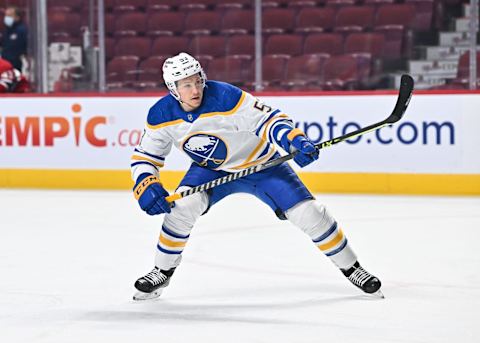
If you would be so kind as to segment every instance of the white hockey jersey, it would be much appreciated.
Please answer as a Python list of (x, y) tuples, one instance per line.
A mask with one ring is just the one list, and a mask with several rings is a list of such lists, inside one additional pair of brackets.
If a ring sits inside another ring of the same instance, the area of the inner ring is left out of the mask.
[(142, 138), (135, 150), (131, 160), (132, 176), (134, 182), (142, 172), (158, 175), (158, 168), (162, 166), (173, 145), (186, 154), (195, 162), (207, 168), (232, 172), (236, 172), (246, 168), (266, 161), (271, 158), (276, 151), (275, 144), (279, 146), (282, 135), (293, 128), (293, 124), (287, 115), (279, 110), (269, 107), (250, 94), (236, 87), (226, 83), (215, 81), (207, 81), (204, 90), (202, 105), (192, 112), (185, 112), (178, 102), (170, 94), (162, 98), (150, 109)]

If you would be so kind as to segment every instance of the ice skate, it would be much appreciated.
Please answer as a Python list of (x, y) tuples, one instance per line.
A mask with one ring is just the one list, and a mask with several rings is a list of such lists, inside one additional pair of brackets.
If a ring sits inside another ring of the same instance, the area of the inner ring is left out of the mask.
[(384, 298), (384, 294), (380, 291), (381, 283), (379, 279), (373, 275), (367, 272), (357, 261), (352, 267), (346, 270), (342, 270), (343, 274), (357, 287), (366, 293), (375, 295), (379, 297)]
[(155, 267), (153, 270), (144, 276), (140, 277), (135, 283), (135, 288), (139, 291), (134, 294), (133, 299), (137, 301), (144, 300), (148, 300), (158, 298), (161, 294), (166, 286), (168, 286), (170, 279), (174, 272), (175, 268), (165, 271)]

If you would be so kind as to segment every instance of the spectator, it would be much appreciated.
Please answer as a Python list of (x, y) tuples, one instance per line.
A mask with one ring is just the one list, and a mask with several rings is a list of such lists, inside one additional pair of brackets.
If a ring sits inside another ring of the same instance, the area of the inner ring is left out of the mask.
[(25, 57), (27, 52), (27, 29), (22, 20), (22, 12), (16, 7), (11, 6), (6, 8), (5, 12), (4, 21), (6, 28), (3, 33), (2, 42), (2, 50), (1, 57), (11, 63), (15, 69), (22, 71), (22, 57)]
[(10, 62), (4, 59), (0, 58), (0, 93), (24, 93), (30, 91), (30, 86), (28, 80), (22, 75), (20, 71), (14, 68)]

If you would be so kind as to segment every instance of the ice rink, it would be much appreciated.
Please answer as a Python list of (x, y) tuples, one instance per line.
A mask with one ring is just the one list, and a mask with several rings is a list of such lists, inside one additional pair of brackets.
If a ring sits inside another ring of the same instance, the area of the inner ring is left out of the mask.
[(149, 217), (141, 211), (130, 192), (0, 190), (0, 341), (6, 343), (21, 342), (146, 342), (244, 343), (249, 342), (302, 343), (311, 342), (436, 342), (480, 342), (480, 198), (317, 195), (339, 222), (364, 267), (382, 280), (385, 300), (362, 295), (314, 246), (304, 234), (287, 222), (278, 221), (265, 205), (248, 195), (236, 195), (226, 199), (201, 218), (191, 235), (182, 262), (160, 300), (140, 303), (131, 301), (134, 281), (153, 267), (153, 256), (162, 217)]

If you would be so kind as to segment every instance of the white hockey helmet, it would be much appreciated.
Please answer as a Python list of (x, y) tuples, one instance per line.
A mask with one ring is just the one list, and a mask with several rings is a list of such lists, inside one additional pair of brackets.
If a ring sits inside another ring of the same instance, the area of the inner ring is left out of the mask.
[(176, 82), (183, 79), (199, 73), (202, 80), (203, 86), (205, 86), (206, 76), (198, 60), (186, 53), (181, 53), (166, 60), (163, 65), (163, 78), (167, 87), (174, 98), (178, 100), (180, 99), (179, 95), (177, 91)]

